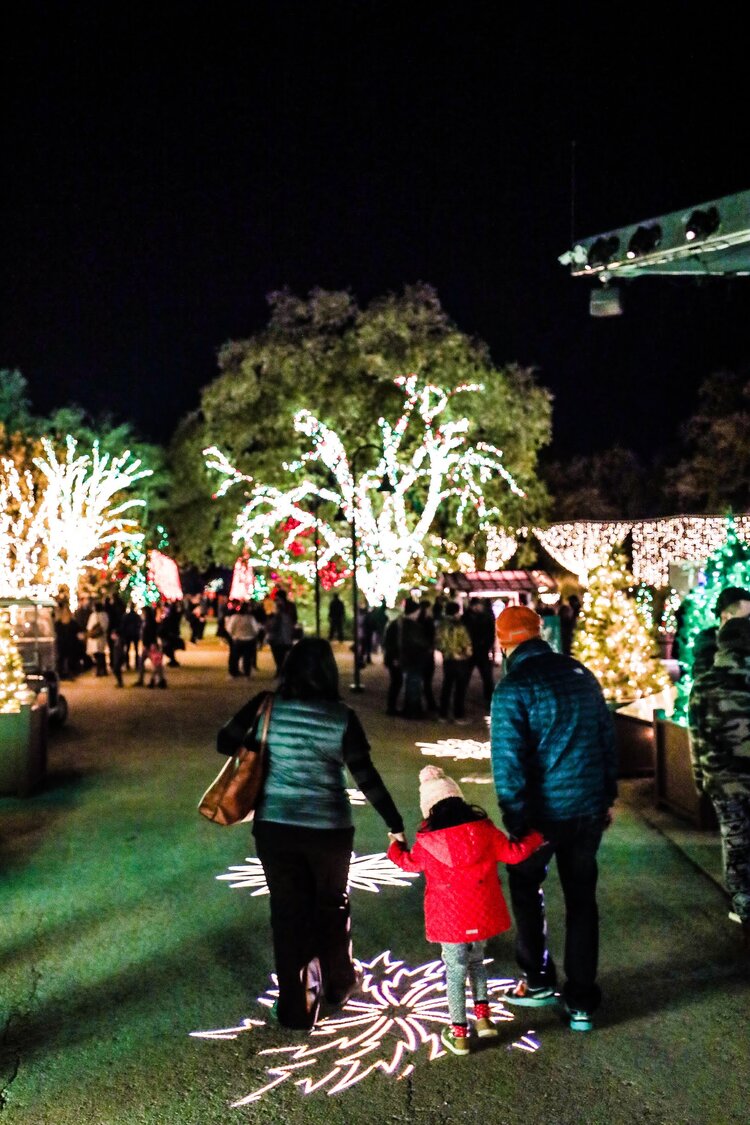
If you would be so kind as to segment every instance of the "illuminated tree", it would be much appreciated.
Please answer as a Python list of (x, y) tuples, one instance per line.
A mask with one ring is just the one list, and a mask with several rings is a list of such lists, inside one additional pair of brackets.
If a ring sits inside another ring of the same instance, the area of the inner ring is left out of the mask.
[(138, 498), (116, 501), (117, 495), (152, 473), (127, 450), (115, 457), (101, 453), (95, 441), (91, 454), (77, 454), (77, 441), (70, 437), (66, 440), (66, 456), (61, 460), (49, 440), (43, 439), (44, 456), (34, 459), (45, 483), (37, 516), (42, 520), (47, 583), (50, 591), (67, 585), (73, 601), (80, 576), (87, 567), (106, 566), (106, 554), (110, 544), (138, 543), (144, 538), (139, 524), (129, 513), (144, 506), (144, 501)]
[[(515, 364), (494, 364), (486, 344), (464, 333), (452, 323), (431, 286), (419, 284), (359, 306), (351, 293), (314, 290), (304, 299), (286, 291), (269, 295), (269, 325), (248, 339), (230, 341), (219, 350), (219, 376), (202, 391), (200, 409), (182, 421), (171, 444), (174, 487), (171, 504), (176, 552), (200, 564), (215, 561), (231, 566), (236, 554), (232, 542), (236, 511), (227, 498), (208, 504), (213, 488), (200, 453), (207, 447), (218, 446), (239, 471), (267, 484), (285, 489), (288, 479), (282, 465), (298, 459), (305, 448), (304, 438), (292, 421), (300, 410), (309, 409), (338, 435), (345, 449), (381, 440), (378, 418), (397, 418), (404, 398), (393, 380), (393, 372), (413, 372), (422, 380), (450, 391), (465, 383), (482, 384), (482, 392), (449, 400), (441, 421), (468, 420), (467, 441), (475, 446), (484, 441), (503, 450), (505, 464), (525, 492), (522, 504), (507, 490), (501, 477), (484, 485), (488, 504), (502, 507), (504, 526), (515, 527), (544, 518), (547, 494), (537, 475), (537, 457), (551, 433), (551, 395), (537, 384), (533, 371)], [(463, 549), (473, 550), (474, 523), (468, 520), (457, 530), (452, 499), (439, 511), (438, 530), (444, 539), (443, 523)]]
[(597, 676), (607, 701), (619, 703), (656, 693), (669, 686), (670, 680), (666, 671), (656, 659), (654, 637), (645, 625), (637, 603), (628, 593), (628, 587), (633, 585), (633, 578), (627, 571), (623, 556), (613, 553), (609, 560), (592, 571), (573, 641), (572, 653)]
[[(501, 451), (484, 442), (467, 446), (468, 419), (445, 420), (441, 417), (454, 396), (481, 391), (481, 386), (469, 384), (447, 391), (411, 375), (394, 380), (405, 397), (403, 412), (395, 425), (380, 417), (380, 453), (375, 467), (355, 476), (341, 437), (305, 408), (294, 419), (295, 429), (311, 440), (312, 447), (300, 460), (284, 466), (291, 475), (318, 465), (331, 483), (323, 485), (308, 477), (286, 489), (256, 483), (238, 519), (234, 539), (245, 543), (252, 562), (298, 573), (312, 580), (315, 564), (309, 549), (298, 547), (302, 530), (317, 530), (319, 570), (340, 559), (348, 570), (353, 567), (351, 530), (321, 515), (327, 505), (357, 529), (357, 585), (371, 605), (383, 599), (392, 607), (408, 568), (431, 548), (427, 537), (441, 508), (452, 499), (456, 502), (456, 522), (460, 528), (467, 510), (473, 507), (480, 528), (499, 520), (499, 510), (487, 503), (483, 489), (488, 482), (500, 479), (517, 498), (525, 495), (504, 465)], [(208, 466), (225, 476), (216, 495), (220, 496), (237, 482), (253, 483), (253, 478), (240, 473), (216, 447), (205, 450)]]
[(41, 571), (41, 561), (44, 529), (38, 513), (36, 493), (32, 476), (28, 470), (19, 470), (12, 459), (3, 456), (0, 460), (0, 597), (37, 596), (48, 592)]
[(12, 636), (10, 613), (6, 610), (0, 610), (0, 714), (18, 713), (22, 703), (28, 702), (31, 694), (28, 689), (22, 660)]
[(699, 632), (718, 624), (713, 608), (722, 589), (733, 586), (750, 590), (750, 545), (738, 537), (734, 520), (730, 517), (726, 522), (726, 541), (707, 558), (701, 570), (698, 584), (684, 598), (682, 618), (677, 638), (679, 658), (682, 672), (678, 685), (677, 699), (673, 718), (682, 723), (686, 722), (687, 702), (693, 682), (692, 671), (695, 640)]

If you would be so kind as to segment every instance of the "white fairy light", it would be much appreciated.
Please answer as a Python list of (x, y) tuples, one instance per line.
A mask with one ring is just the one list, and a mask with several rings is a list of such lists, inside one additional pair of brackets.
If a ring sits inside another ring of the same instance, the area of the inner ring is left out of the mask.
[(488, 531), (487, 538), (486, 560), (484, 569), (489, 572), (503, 569), (504, 565), (512, 558), (518, 547), (518, 539), (515, 535), (503, 528), (493, 528)]
[[(676, 515), (637, 521), (576, 521), (554, 524), (546, 528), (533, 528), (533, 534), (556, 561), (578, 577), (582, 584), (587, 585), (589, 573), (603, 562), (614, 547), (621, 545), (630, 532), (632, 536), (632, 572), (636, 582), (658, 587), (669, 587), (671, 563), (699, 565), (720, 548), (725, 539), (726, 521), (725, 516), (696, 516)], [(739, 538), (750, 542), (750, 514), (735, 516), (735, 525)]]
[[(253, 563), (292, 571), (312, 580), (315, 563), (299, 545), (300, 537), (316, 535), (318, 570), (339, 563), (344, 571), (353, 566), (351, 533), (338, 531), (333, 522), (310, 510), (312, 501), (328, 503), (357, 527), (357, 585), (370, 605), (384, 600), (392, 608), (408, 566), (422, 562), (430, 529), (441, 506), (451, 497), (458, 499), (457, 522), (461, 524), (468, 505), (475, 508), (480, 527), (489, 529), (500, 512), (486, 503), (483, 486), (498, 475), (518, 497), (526, 495), (503, 464), (501, 451), (485, 442), (467, 447), (468, 419), (440, 423), (440, 416), (455, 395), (480, 391), (480, 384), (464, 384), (449, 392), (411, 375), (394, 380), (405, 395), (404, 411), (394, 426), (382, 417), (379, 421), (382, 449), (377, 465), (355, 478), (344, 446), (339, 435), (308, 410), (299, 410), (294, 419), (295, 430), (309, 438), (312, 446), (299, 461), (283, 466), (292, 472), (317, 463), (326, 469), (334, 485), (325, 488), (308, 479), (285, 490), (261, 484), (253, 485), (247, 503), (239, 515), (233, 540), (244, 542)], [(236, 483), (253, 484), (253, 478), (240, 473), (217, 447), (204, 450), (207, 466), (225, 477), (216, 494), (221, 497)], [(420, 493), (423, 509), (416, 514), (409, 498), (415, 487)], [(280, 525), (287, 530), (282, 542), (276, 541)], [(391, 492), (380, 491), (386, 482)]]
[[(436, 960), (411, 968), (385, 951), (369, 962), (357, 962), (362, 974), (361, 987), (336, 1015), (323, 1019), (304, 1042), (259, 1050), (256, 1057), (266, 1064), (266, 1083), (231, 1104), (234, 1108), (258, 1102), (280, 1084), (292, 1082), (304, 1096), (320, 1090), (331, 1096), (344, 1092), (378, 1071), (399, 1081), (412, 1074), (415, 1060), (424, 1055), (429, 1062), (446, 1055), (439, 1037), (442, 1027), (450, 1022), (442, 961)], [(488, 996), (493, 1020), (498, 1023), (512, 1023), (516, 1017), (502, 1002), (514, 980), (496, 978), (488, 980)], [(244, 1020), (239, 1026), (213, 1031), (191, 1033), (196, 1037), (217, 1039), (234, 1038), (255, 1026)], [(278, 998), (278, 989), (274, 982), (258, 1002), (269, 1010)], [(531, 1030), (513, 1044), (527, 1051), (539, 1048)]]
[[(418, 877), (417, 873), (402, 871), (387, 859), (386, 853), (380, 852), (362, 856), (352, 853), (348, 878), (348, 891), (366, 891), (372, 893), (379, 893), (380, 888), (386, 886), (407, 887), (410, 882)], [(218, 881), (228, 882), (231, 889), (252, 889), (251, 898), (269, 894), (265, 875), (261, 862), (256, 857), (246, 857), (245, 865), (231, 865), (226, 873), (216, 876)]]
[(105, 565), (104, 547), (140, 542), (143, 537), (136, 520), (125, 514), (144, 504), (139, 498), (116, 502), (116, 495), (152, 473), (126, 451), (116, 458), (100, 454), (98, 443), (94, 443), (91, 454), (76, 454), (76, 440), (69, 436), (66, 440), (66, 456), (61, 461), (49, 439), (42, 439), (44, 455), (34, 459), (33, 463), (40, 475), (35, 483), (29, 470), (19, 471), (8, 458), (0, 460), (0, 585), (6, 596), (52, 596), (62, 585), (69, 589), (71, 606), (75, 608), (78, 580), (88, 567)]
[(76, 440), (67, 436), (65, 458), (61, 461), (50, 441), (43, 438), (44, 457), (35, 458), (34, 463), (46, 480), (41, 497), (39, 513), (44, 529), (44, 545), (47, 556), (47, 584), (52, 592), (65, 585), (70, 591), (71, 605), (75, 604), (78, 580), (87, 568), (104, 564), (103, 548), (110, 544), (122, 545), (142, 541), (143, 535), (136, 520), (127, 514), (146, 504), (141, 498), (116, 501), (117, 494), (131, 487), (138, 480), (150, 475), (152, 471), (141, 467), (141, 461), (126, 451), (116, 457), (100, 453), (98, 442), (94, 443), (91, 454), (76, 454)]
[(49, 594), (42, 569), (43, 527), (39, 514), (35, 486), (29, 470), (19, 470), (11, 458), (3, 457), (0, 461), (0, 597), (37, 597)]
[(624, 521), (574, 521), (565, 523), (554, 524), (546, 528), (534, 528), (533, 533), (553, 559), (577, 577), (583, 585), (587, 585), (589, 573), (606, 559), (614, 547), (620, 545), (632, 527), (631, 523)]

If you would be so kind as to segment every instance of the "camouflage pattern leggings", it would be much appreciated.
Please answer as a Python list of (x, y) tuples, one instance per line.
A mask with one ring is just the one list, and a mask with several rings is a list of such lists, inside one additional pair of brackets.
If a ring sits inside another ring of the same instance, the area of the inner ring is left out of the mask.
[(711, 794), (711, 799), (716, 811), (720, 829), (725, 882), (732, 899), (732, 909), (743, 922), (750, 921), (750, 792), (726, 792), (719, 794), (714, 790)]

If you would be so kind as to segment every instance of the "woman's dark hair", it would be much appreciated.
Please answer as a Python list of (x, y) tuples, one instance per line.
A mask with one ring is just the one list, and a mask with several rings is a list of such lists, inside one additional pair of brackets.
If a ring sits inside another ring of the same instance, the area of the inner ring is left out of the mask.
[(458, 826), (465, 823), (486, 819), (488, 815), (480, 806), (470, 805), (461, 798), (456, 796), (450, 796), (436, 803), (423, 823), (422, 828), (427, 831), (433, 831)]
[(330, 643), (323, 638), (301, 638), (291, 649), (283, 666), (278, 694), (283, 699), (338, 701), (340, 699), (338, 670)]

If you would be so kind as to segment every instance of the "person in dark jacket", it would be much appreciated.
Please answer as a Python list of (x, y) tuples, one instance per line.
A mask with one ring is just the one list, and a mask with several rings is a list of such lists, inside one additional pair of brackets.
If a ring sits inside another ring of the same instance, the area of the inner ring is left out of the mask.
[(343, 642), (344, 638), (343, 632), (345, 616), (345, 606), (339, 594), (335, 591), (328, 608), (329, 634), (329, 640)]
[(495, 647), (495, 620), (492, 609), (488, 601), (482, 598), (472, 598), (464, 615), (462, 621), (471, 639), (472, 653), (468, 671), (469, 680), (475, 667), (480, 675), (485, 706), (489, 708), (491, 703), (494, 683), (493, 672), (493, 651)]
[(717, 650), (717, 635), (720, 628), (732, 618), (747, 618), (750, 614), (750, 591), (737, 587), (726, 587), (720, 592), (714, 607), (714, 613), (720, 624), (708, 628), (697, 634), (693, 647), (692, 675), (694, 680), (711, 669)]
[(750, 936), (750, 736), (750, 619), (744, 616), (729, 619), (718, 632), (718, 650), (711, 669), (697, 679), (691, 691), (688, 708), (692, 762), (696, 787), (707, 794), (715, 809), (721, 833), (725, 884), (731, 897), (730, 919), (741, 924), (746, 941)]
[(547, 946), (542, 884), (554, 854), (566, 904), (565, 970), (567, 979), (563, 991), (568, 1023), (572, 1030), (588, 1031), (592, 1026), (591, 1017), (602, 997), (596, 981), (598, 962), (597, 855), (602, 833), (611, 821), (611, 808), (617, 793), (617, 768), (613, 722), (595, 676), (574, 658), (554, 652), (540, 637), (541, 618), (528, 607), (510, 606), (497, 619), (497, 637), (507, 662), (505, 675), (494, 690), (491, 715), (491, 748), (494, 782), (505, 826), (512, 838), (521, 838), (532, 826), (542, 832), (548, 843), (526, 862), (509, 869), (509, 886), (517, 930), (516, 955), (524, 976), (506, 997), (509, 1003), (534, 1006), (556, 1003), (557, 971)]
[[(356, 988), (357, 978), (353, 962), (347, 885), (354, 830), (345, 779), (345, 766), (395, 837), (403, 840), (403, 821), (372, 760), (368, 742), (356, 713), (340, 701), (337, 667), (329, 641), (305, 637), (292, 647), (285, 662), (278, 691), (274, 694), (267, 739), (267, 776), (252, 824), (255, 844), (269, 887), (274, 954), (279, 990), (277, 1019), (285, 1027), (307, 1029), (314, 1025), (322, 999), (341, 1006)], [(261, 693), (249, 701), (218, 733), (218, 752), (232, 756), (245, 741), (268, 694)]]
[(459, 786), (438, 767), (431, 764), (420, 771), (420, 806), (424, 819), (418, 830), (413, 849), (393, 838), (387, 857), (404, 871), (425, 872), (425, 915), (427, 940), (439, 942), (445, 966), (450, 1025), (442, 1030), (441, 1041), (447, 1049), (457, 1055), (468, 1054), (469, 1042), (466, 1015), (466, 983), (469, 978), (474, 1001), (475, 1029), (479, 1038), (497, 1036), (497, 1030), (490, 1018), (484, 950), (485, 940), (509, 929), (511, 924), (498, 876), (497, 863), (515, 864), (524, 860), (544, 842), (541, 835), (533, 832), (519, 842), (511, 842), (492, 822), (483, 810), (467, 804)]

